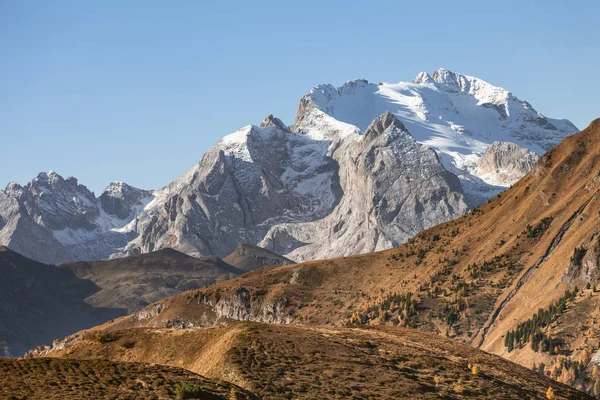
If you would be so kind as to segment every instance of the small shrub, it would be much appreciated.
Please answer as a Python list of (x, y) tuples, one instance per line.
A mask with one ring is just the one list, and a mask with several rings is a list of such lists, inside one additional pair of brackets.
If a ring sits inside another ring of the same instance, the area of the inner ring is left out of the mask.
[(570, 260), (572, 264), (576, 266), (580, 266), (582, 265), (582, 261), (587, 251), (584, 247), (577, 247), (574, 249), (574, 253)]
[(188, 399), (201, 398), (204, 392), (200, 386), (189, 383), (181, 383), (176, 386), (175, 391), (176, 394), (179, 399)]

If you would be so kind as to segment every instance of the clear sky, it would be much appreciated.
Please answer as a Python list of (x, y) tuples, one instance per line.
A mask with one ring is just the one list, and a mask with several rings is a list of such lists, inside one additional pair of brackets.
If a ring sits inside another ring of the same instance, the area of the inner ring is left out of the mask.
[(231, 1), (187, 0), (66, 1), (0, 0), (0, 187), (13, 180), (24, 184), (41, 171), (54, 170), (65, 177), (72, 174), (98, 194), (111, 181), (120, 180), (149, 190), (167, 184), (196, 163), (208, 147), (223, 136), (247, 124), (257, 124), (271, 112), (291, 125), (299, 98), (314, 85), (325, 82), (337, 85), (354, 78), (392, 82), (411, 80), (420, 71), (431, 72), (440, 67), (479, 77), (509, 90), (547, 116), (569, 119), (581, 128), (600, 115), (600, 43), (600, 1), (376, 1)]

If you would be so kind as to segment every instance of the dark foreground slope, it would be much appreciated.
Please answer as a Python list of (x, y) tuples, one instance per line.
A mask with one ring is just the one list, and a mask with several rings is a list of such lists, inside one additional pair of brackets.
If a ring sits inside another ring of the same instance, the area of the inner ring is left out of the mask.
[(102, 323), (125, 314), (124, 310), (101, 307), (96, 308), (85, 302), (86, 298), (100, 289), (92, 282), (77, 278), (72, 271), (36, 262), (27, 258), (4, 247), (0, 247), (0, 356), (20, 355), (30, 349), (59, 337)]
[(108, 359), (122, 361), (141, 361), (182, 367), (215, 380), (223, 379), (236, 384), (264, 399), (337, 399), (341, 398), (398, 399), (545, 399), (549, 387), (557, 399), (585, 399), (590, 397), (571, 388), (511, 362), (461, 343), (412, 329), (384, 327), (366, 329), (293, 326), (252, 323), (237, 323), (219, 327), (187, 330), (138, 328), (109, 332), (94, 330), (79, 333), (64, 343), (64, 348), (50, 352), (49, 356), (79, 359)]
[(17, 356), (37, 346), (138, 310), (151, 303), (190, 289), (198, 288), (240, 275), (243, 271), (230, 265), (215, 257), (194, 258), (174, 250), (168, 249), (132, 257), (111, 260), (65, 264), (57, 266), (43, 264), (27, 258), (5, 247), (0, 247), (0, 356)]
[(223, 382), (218, 383), (180, 368), (138, 363), (113, 362), (101, 360), (42, 359), (18, 360), (0, 359), (0, 398), (5, 399), (25, 399), (72, 400), (87, 399), (162, 399), (191, 398), (212, 400), (225, 399), (256, 399), (253, 395), (236, 386)]

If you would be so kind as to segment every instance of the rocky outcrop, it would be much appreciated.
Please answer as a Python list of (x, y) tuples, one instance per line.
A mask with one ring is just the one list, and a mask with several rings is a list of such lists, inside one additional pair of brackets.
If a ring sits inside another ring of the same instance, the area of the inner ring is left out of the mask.
[(212, 310), (215, 314), (216, 321), (223, 320), (250, 321), (283, 324), (289, 324), (293, 318), (293, 313), (288, 303), (285, 298), (265, 298), (255, 291), (251, 291), (243, 286), (233, 292), (219, 299), (214, 306)]
[(241, 269), (245, 271), (249, 271), (270, 265), (282, 265), (293, 264), (294, 262), (274, 252), (246, 243), (240, 243), (231, 254), (223, 259), (224, 262)]
[(514, 143), (506, 142), (495, 142), (489, 147), (488, 147), (482, 157), (477, 161), (475, 170), (477, 175), (483, 180), (491, 185), (504, 186), (509, 186), (515, 183), (531, 170), (533, 166), (540, 156)]

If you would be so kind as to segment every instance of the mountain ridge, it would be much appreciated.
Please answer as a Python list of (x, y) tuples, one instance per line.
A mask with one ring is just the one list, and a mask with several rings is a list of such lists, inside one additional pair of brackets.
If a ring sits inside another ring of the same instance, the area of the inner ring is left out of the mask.
[[(430, 75), (422, 72), (411, 82), (370, 84), (365, 80), (350, 81), (338, 88), (327, 84), (315, 86), (300, 100), (294, 123), (289, 127), (271, 114), (258, 126), (249, 125), (225, 137), (209, 149), (197, 165), (163, 188), (153, 191), (140, 190), (120, 182), (113, 182), (98, 198), (74, 178), (64, 179), (53, 172), (40, 174), (24, 187), (11, 182), (0, 195), (0, 241), (34, 259), (49, 263), (121, 257), (172, 246), (192, 256), (216, 255), (224, 257), (232, 252), (240, 241), (257, 244), (297, 261), (362, 253), (391, 247), (404, 242), (421, 230), (459, 216), (514, 183), (531, 165), (532, 151), (539, 154), (577, 129), (567, 121), (547, 118), (509, 92), (480, 79), (441, 69)], [(407, 138), (389, 133), (403, 144), (381, 138), (373, 141), (363, 138), (368, 125), (390, 112), (400, 124), (391, 130), (408, 132)], [(437, 153), (437, 161), (431, 159), (429, 180), (420, 177), (416, 166), (428, 151), (423, 145)], [(415, 203), (415, 211), (402, 213), (402, 224), (391, 217), (399, 211), (389, 204), (405, 204), (405, 195)], [(489, 157), (490, 163), (477, 165), (495, 141), (515, 142)], [(405, 193), (379, 193), (378, 185), (391, 186), (405, 180)], [(351, 194), (360, 190), (362, 198), (379, 198), (379, 204), (365, 205)], [(334, 251), (326, 253), (324, 238), (314, 234), (326, 230), (334, 240), (327, 245)], [(26, 246), (30, 235), (44, 246)], [(348, 221), (339, 214), (353, 212)], [(394, 166), (402, 165), (405, 171), (394, 171)], [(412, 145), (412, 154), (401, 151)]]

